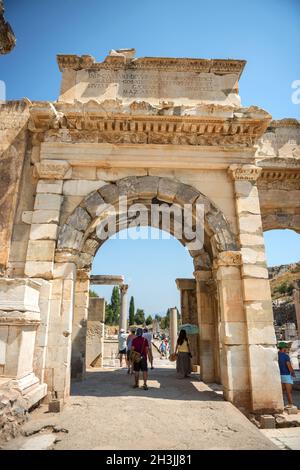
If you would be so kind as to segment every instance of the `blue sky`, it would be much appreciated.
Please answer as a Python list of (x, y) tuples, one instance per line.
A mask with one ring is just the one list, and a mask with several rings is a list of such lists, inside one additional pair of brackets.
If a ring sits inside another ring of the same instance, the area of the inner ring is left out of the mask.
[[(11, 24), (17, 37), (17, 46), (10, 54), (0, 57), (0, 79), (6, 83), (7, 99), (17, 99), (25, 96), (32, 100), (55, 100), (59, 94), (60, 74), (56, 62), (56, 53), (92, 54), (97, 60), (102, 60), (112, 48), (136, 47), (138, 56), (199, 57), (247, 59), (247, 64), (240, 82), (240, 92), (243, 106), (258, 105), (271, 113), (275, 119), (290, 117), (300, 118), (300, 106), (292, 103), (292, 82), (300, 78), (300, 0), (253, 0), (249, 2), (238, 0), (215, 0), (210, 2), (198, 0), (142, 0), (113, 1), (91, 0), (5, 0), (6, 18)], [(190, 277), (192, 272), (191, 259), (182, 246), (175, 240), (134, 241), (130, 240), (109, 240), (100, 250), (95, 260), (94, 269), (99, 273), (124, 274), (131, 282), (130, 294), (135, 295), (138, 306), (143, 307), (149, 313), (166, 310), (169, 306), (178, 305), (178, 295), (174, 281), (176, 277)], [(268, 261), (270, 265), (292, 262), (300, 259), (300, 236), (290, 231), (265, 233)]]

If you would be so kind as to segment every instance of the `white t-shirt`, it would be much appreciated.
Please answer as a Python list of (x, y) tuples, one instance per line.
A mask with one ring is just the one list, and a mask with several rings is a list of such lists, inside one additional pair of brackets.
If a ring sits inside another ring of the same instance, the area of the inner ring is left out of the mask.
[(118, 339), (119, 343), (119, 351), (122, 351), (127, 348), (125, 347), (127, 346), (126, 344), (127, 336), (129, 336), (125, 333), (119, 333)]
[(149, 347), (150, 349), (152, 346), (152, 340), (153, 336), (152, 333), (148, 332), (147, 333), (143, 333), (143, 337), (147, 339)]

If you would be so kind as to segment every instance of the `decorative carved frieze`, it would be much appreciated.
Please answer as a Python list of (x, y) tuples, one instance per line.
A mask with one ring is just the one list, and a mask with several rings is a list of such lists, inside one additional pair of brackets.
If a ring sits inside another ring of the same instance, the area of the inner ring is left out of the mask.
[(232, 178), (234, 180), (239, 180), (256, 181), (258, 178), (262, 170), (261, 168), (256, 166), (257, 165), (231, 165), (228, 170), (229, 174)]
[(160, 115), (160, 110), (150, 111), (144, 110), (142, 115), (129, 114), (125, 112), (125, 107), (121, 108), (121, 112), (104, 112), (102, 104), (93, 103), (91, 105), (77, 104), (73, 106), (61, 103), (56, 105), (50, 103), (36, 104), (31, 107), (31, 117), (30, 130), (35, 133), (40, 132), (45, 133), (45, 141), (126, 143), (143, 144), (205, 145), (252, 147), (257, 139), (263, 134), (271, 117), (266, 113), (253, 112), (250, 108), (240, 113), (231, 112), (231, 117), (211, 114), (203, 108), (199, 115)]

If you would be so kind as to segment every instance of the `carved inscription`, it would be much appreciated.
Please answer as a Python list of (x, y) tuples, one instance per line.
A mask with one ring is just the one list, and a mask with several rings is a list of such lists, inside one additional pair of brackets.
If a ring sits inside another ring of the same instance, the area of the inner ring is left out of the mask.
[(225, 94), (224, 90), (226, 90), (226, 94), (233, 88), (237, 78), (235, 75), (217, 76), (211, 73), (199, 73), (167, 72), (152, 70), (143, 71), (135, 70), (104, 70), (96, 71), (91, 70), (85, 71), (84, 81), (88, 83), (83, 96), (101, 96), (109, 93), (119, 97), (131, 99), (150, 97), (160, 99), (182, 97), (193, 100), (201, 99), (205, 99), (205, 95), (220, 93)]

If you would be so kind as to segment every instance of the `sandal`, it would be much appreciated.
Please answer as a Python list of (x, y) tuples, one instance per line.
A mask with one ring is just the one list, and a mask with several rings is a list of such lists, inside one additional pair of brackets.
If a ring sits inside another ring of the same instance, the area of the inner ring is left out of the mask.
[(148, 390), (148, 387), (145, 383), (143, 386), (144, 390)]

